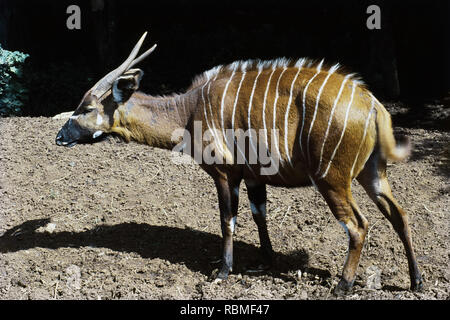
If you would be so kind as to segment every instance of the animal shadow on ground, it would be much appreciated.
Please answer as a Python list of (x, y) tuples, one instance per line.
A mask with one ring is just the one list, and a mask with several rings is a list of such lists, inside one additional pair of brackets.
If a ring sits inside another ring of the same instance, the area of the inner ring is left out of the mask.
[(433, 153), (435, 161), (434, 165), (435, 165), (437, 169), (437, 173), (448, 178), (450, 175), (450, 140), (447, 135), (447, 138), (443, 138), (442, 140), (438, 140), (433, 138), (428, 138), (424, 139), (419, 143), (413, 144), (413, 150), (409, 161), (419, 161)]
[[(145, 259), (161, 258), (175, 264), (183, 264), (192, 271), (199, 272), (210, 277), (214, 267), (211, 261), (220, 254), (221, 236), (188, 228), (184, 229), (166, 226), (156, 226), (143, 223), (139, 224), (134, 222), (111, 225), (100, 225), (93, 229), (80, 232), (36, 232), (37, 229), (48, 224), (51, 220), (47, 218), (27, 221), (8, 230), (0, 238), (0, 253), (14, 252), (38, 247), (53, 249), (64, 247), (78, 248), (83, 247), (103, 247), (119, 252), (135, 252)], [(286, 254), (274, 252), (274, 266), (269, 270), (255, 275), (267, 274), (288, 281), (295, 281), (294, 277), (288, 275), (289, 271), (306, 270), (311, 274), (319, 276), (324, 281), (332, 276), (329, 271), (308, 267), (309, 255), (303, 249)], [(245, 266), (257, 265), (260, 252), (258, 247), (241, 241), (234, 241), (235, 269), (233, 273), (245, 273)]]

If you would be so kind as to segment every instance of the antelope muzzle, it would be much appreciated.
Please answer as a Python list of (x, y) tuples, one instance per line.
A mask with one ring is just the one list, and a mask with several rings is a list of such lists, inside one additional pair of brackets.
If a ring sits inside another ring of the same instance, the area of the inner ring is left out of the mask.
[(92, 133), (88, 130), (82, 127), (76, 122), (69, 119), (64, 125), (58, 133), (56, 137), (55, 141), (58, 146), (72, 147), (79, 143), (92, 143), (95, 139), (92, 138)]

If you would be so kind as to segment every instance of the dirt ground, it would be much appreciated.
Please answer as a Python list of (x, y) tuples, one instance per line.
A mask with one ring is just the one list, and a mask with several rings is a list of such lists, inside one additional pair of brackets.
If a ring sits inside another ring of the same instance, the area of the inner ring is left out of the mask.
[[(2, 118), (0, 122), (0, 299), (336, 299), (332, 292), (341, 272), (347, 249), (347, 238), (344, 231), (334, 218), (320, 194), (312, 187), (300, 189), (268, 188), (269, 230), (276, 255), (276, 266), (264, 274), (249, 274), (245, 269), (259, 260), (259, 242), (243, 184), (235, 240), (235, 267), (227, 282), (216, 284), (210, 278), (218, 266), (212, 262), (219, 257), (221, 242), (218, 207), (213, 181), (197, 165), (173, 164), (171, 152), (133, 143), (128, 144), (112, 139), (92, 145), (78, 145), (70, 149), (55, 146), (54, 137), (64, 121), (47, 118)], [(390, 165), (388, 169), (394, 194), (410, 215), (410, 223), (419, 266), (423, 274), (425, 289), (420, 293), (410, 293), (408, 269), (403, 247), (396, 234), (359, 185), (354, 184), (354, 194), (370, 225), (353, 292), (342, 299), (450, 299), (450, 235), (449, 132), (401, 127), (395, 130), (410, 136), (415, 146), (414, 151), (408, 162)]]

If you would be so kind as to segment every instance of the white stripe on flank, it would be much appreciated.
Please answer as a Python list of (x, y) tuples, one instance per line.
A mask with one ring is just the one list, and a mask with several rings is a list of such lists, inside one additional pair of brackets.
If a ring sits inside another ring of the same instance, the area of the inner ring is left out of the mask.
[(375, 96), (374, 97), (372, 93), (370, 93), (370, 97), (375, 101), (373, 102), (379, 105), (379, 106), (383, 107), (383, 105)]
[(224, 155), (224, 150), (222, 144), (218, 138), (218, 137), (216, 134), (218, 133), (215, 126), (214, 120), (214, 116), (212, 110), (210, 95), (210, 91), (211, 83), (215, 81), (217, 78), (219, 73), (217, 73), (212, 81), (209, 83), (207, 93), (208, 100), (208, 104), (211, 116), (211, 124), (213, 128), (211, 132), (216, 142), (216, 144), (219, 148), (222, 155)]
[[(241, 69), (242, 73), (241, 80), (240, 80), (236, 94), (236, 95), (233, 107), (232, 115), (232, 119), (231, 128), (234, 136), (235, 129), (234, 131), (235, 118), (235, 114), (238, 100), (241, 87), (246, 75), (246, 71), (242, 70)], [(246, 163), (246, 164), (252, 173), (253, 174), (255, 175), (246, 158), (244, 153), (240, 148), (233, 136), (234, 143), (236, 146), (238, 151), (239, 151)]]
[[(207, 89), (208, 97), (208, 102), (211, 109), (211, 107), (209, 98), (209, 94), (211, 82), (215, 80), (217, 78), (217, 74), (216, 76), (210, 83), (209, 79), (203, 86), (201, 90), (203, 105), (203, 107), (205, 119), (208, 129), (211, 133), (217, 145), (217, 139), (215, 135), (215, 129), (212, 130), (209, 122), (206, 107), (206, 103), (204, 93), (204, 89), (208, 84), (208, 91)], [(223, 150), (222, 153), (223, 155)]]
[[(289, 155), (288, 136), (288, 120), (290, 108), (292, 101), (293, 91), (294, 85), (302, 69), (303, 64), (299, 64), (297, 73), (296, 74), (291, 84), (290, 90), (290, 94), (288, 102), (285, 113), (284, 132), (284, 143), (286, 156), (291, 166), (292, 166), (292, 164), (291, 159)], [(301, 62), (304, 63), (304, 61)]]
[(209, 131), (212, 131), (211, 130), (208, 119), (206, 108), (206, 103), (204, 95), (204, 89), (209, 83), (209, 81), (203, 85), (203, 86), (201, 90), (201, 94), (203, 103), (203, 107), (205, 119), (207, 126)]
[(342, 83), (339, 91), (337, 96), (335, 100), (331, 111), (330, 114), (327, 127), (322, 145), (321, 150), (319, 161), (319, 164), (317, 170), (315, 174), (318, 175), (320, 171), (322, 160), (324, 148), (328, 136), (332, 121), (333, 116), (338, 102), (341, 96), (346, 83), (348, 80), (353, 75), (347, 75), (344, 79)]
[(241, 87), (246, 75), (246, 73), (244, 70), (242, 73), (241, 80), (240, 80), (236, 95), (233, 107), (232, 116), (232, 127), (231, 127), (234, 133), (235, 116), (236, 108), (239, 96), (239, 94)]
[(265, 135), (265, 143), (268, 151), (269, 148), (268, 143), (268, 133), (266, 125), (266, 105), (267, 97), (270, 85), (271, 80), (273, 75), (276, 70), (275, 65), (272, 67), (272, 71), (269, 77), (265, 92), (263, 106), (262, 114), (263, 120), (263, 127)]
[(225, 99), (227, 92), (229, 86), (236, 72), (234, 69), (230, 77), (225, 86), (224, 91), (222, 95), (221, 104), (221, 109), (220, 113), (221, 117), (221, 125), (223, 136), (225, 140), (227, 147), (230, 147), (228, 146), (228, 142), (226, 139), (224, 124), (224, 109)]
[(259, 77), (261, 74), (263, 69), (259, 67), (257, 75), (255, 79), (252, 91), (250, 96), (248, 112), (248, 127), (249, 139), (249, 143), (253, 149), (255, 153), (256, 157), (258, 154), (253, 142), (251, 134), (251, 112), (253, 101), (254, 94), (256, 87), (257, 82)]
[(309, 87), (312, 82), (317, 76), (321, 71), (322, 63), (323, 65), (324, 60), (322, 60), (317, 67), (316, 73), (314, 74), (308, 82), (303, 92), (303, 96), (302, 113), (302, 124), (300, 132), (299, 141), (300, 150), (301, 150), (303, 156), (305, 156), (302, 146), (302, 135), (305, 121), (306, 105), (306, 97), (307, 91)]
[(340, 138), (333, 152), (329, 162), (326, 170), (322, 176), (319, 178), (325, 178), (329, 170), (333, 160), (339, 147), (345, 133), (349, 114), (350, 109), (353, 101), (354, 95), (355, 90), (357, 85), (353, 80), (352, 82), (352, 91), (350, 101), (347, 108), (345, 118), (344, 124)]
[[(287, 69), (287, 67), (284, 67), (282, 72), (281, 72), (277, 82), (276, 89), (276, 94), (273, 107), (273, 130), (277, 129), (276, 128), (276, 116), (277, 102), (279, 98), (279, 86), (281, 79), (283, 75)], [(277, 140), (277, 135), (274, 135), (275, 141), (274, 145), (276, 147), (279, 159), (282, 161), (281, 152), (280, 154), (279, 144)]]
[[(266, 149), (270, 157), (271, 165), (273, 165), (274, 161), (271, 155), (272, 151), (271, 149), (269, 152), (268, 137), (268, 131), (266, 125), (266, 102), (269, 89), (272, 77), (276, 70), (276, 66), (274, 63), (272, 66), (272, 71), (269, 77), (264, 97), (263, 108), (262, 114), (263, 118), (263, 126), (265, 137), (265, 145), (267, 149)], [(281, 175), (280, 171), (278, 169), (278, 173), (283, 180), (285, 179), (281, 176)], [(276, 134), (273, 134), (272, 137), (276, 136)]]
[[(277, 128), (276, 127), (276, 116), (277, 104), (279, 97), (279, 86), (281, 79), (287, 68), (286, 64), (283, 68), (283, 69), (278, 78), (276, 86), (275, 94), (275, 98), (273, 106), (273, 126), (272, 130), (273, 134), (272, 134), (274, 141), (273, 146), (275, 147), (277, 154), (278, 159), (278, 163), (283, 162), (283, 161), (279, 147), (278, 136), (276, 133)], [(288, 183), (287, 182), (286, 178), (281, 174), (281, 170), (278, 170), (278, 174), (284, 182)], [(273, 164), (273, 159), (271, 155), (271, 160)]]
[(311, 165), (310, 152), (310, 138), (311, 134), (315, 121), (317, 115), (318, 107), (323, 90), (327, 82), (331, 76), (337, 69), (340, 65), (336, 65), (332, 67), (331, 67), (328, 73), (319, 90), (316, 98), (316, 102), (313, 116), (309, 130), (307, 138), (307, 145), (306, 150), (308, 159), (308, 163), (309, 167)]
[(353, 165), (350, 172), (350, 176), (353, 177), (353, 175), (354, 169), (356, 164), (362, 147), (364, 143), (367, 132), (368, 127), (369, 123), (371, 117), (375, 107), (374, 102), (375, 102), (373, 97), (372, 96), (371, 104), (371, 108), (368, 114), (365, 124), (363, 136), (356, 155)]

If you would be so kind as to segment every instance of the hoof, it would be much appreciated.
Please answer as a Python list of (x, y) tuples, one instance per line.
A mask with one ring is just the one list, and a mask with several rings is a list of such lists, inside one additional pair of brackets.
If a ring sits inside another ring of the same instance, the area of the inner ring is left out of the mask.
[(418, 277), (412, 280), (411, 283), (411, 291), (418, 292), (424, 291), (423, 290), (423, 280), (421, 276), (418, 276)]
[(341, 279), (338, 284), (334, 290), (334, 294), (338, 296), (344, 296), (350, 292), (353, 286), (353, 281), (351, 282), (349, 282), (343, 279)]
[(221, 270), (220, 270), (215, 278), (215, 283), (224, 281), (228, 279), (229, 272), (231, 271), (229, 267), (225, 266), (222, 266)]

